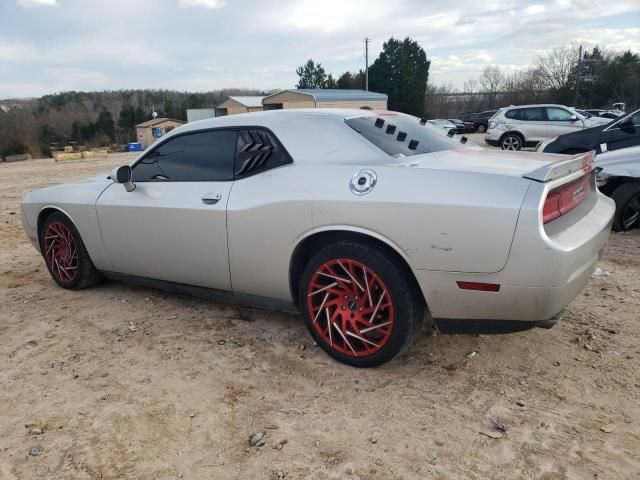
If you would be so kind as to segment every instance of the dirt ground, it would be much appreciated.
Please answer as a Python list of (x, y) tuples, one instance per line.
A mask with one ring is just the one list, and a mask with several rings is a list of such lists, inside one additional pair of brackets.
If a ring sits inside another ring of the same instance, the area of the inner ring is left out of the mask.
[[(0, 165), (0, 479), (292, 479), (315, 478), (378, 479), (640, 479), (640, 232), (612, 235), (601, 266), (608, 275), (593, 277), (587, 289), (570, 305), (567, 317), (554, 328), (500, 336), (444, 336), (426, 327), (409, 353), (378, 369), (359, 370), (336, 363), (313, 344), (299, 316), (256, 310), (112, 282), (88, 290), (70, 293), (54, 285), (41, 259), (25, 237), (20, 226), (19, 201), (26, 192), (42, 186), (81, 179), (125, 162), (121, 155), (103, 159), (61, 163), (45, 160)], [(250, 447), (247, 438), (256, 432), (265, 432), (263, 447)]]

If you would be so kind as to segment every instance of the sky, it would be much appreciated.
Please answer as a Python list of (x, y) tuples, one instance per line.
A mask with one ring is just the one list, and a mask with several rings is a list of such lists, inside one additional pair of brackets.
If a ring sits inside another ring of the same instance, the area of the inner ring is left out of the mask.
[(499, 65), (506, 73), (524, 68), (552, 47), (576, 43), (610, 49), (640, 51), (640, 0), (507, 0), (458, 0), (454, 1), (407, 0), (0, 0), (0, 99), (31, 97), (68, 90), (109, 90), (139, 88), (206, 91), (229, 87), (265, 89), (294, 88), (297, 81), (296, 68), (311, 57), (335, 75), (364, 68), (364, 36), (371, 38), (370, 62), (377, 57), (386, 39), (412, 37), (422, 45), (431, 61), (429, 82), (461, 87), (467, 79), (478, 77), (487, 65)]

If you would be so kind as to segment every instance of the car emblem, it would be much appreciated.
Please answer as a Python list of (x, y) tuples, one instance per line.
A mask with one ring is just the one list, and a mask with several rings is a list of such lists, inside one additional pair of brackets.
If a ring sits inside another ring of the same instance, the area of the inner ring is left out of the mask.
[(580, 187), (573, 191), (573, 198), (574, 200), (585, 192), (585, 188), (584, 186), (580, 186)]
[(358, 196), (367, 194), (374, 188), (377, 182), (377, 177), (376, 173), (372, 170), (368, 169), (364, 169), (359, 171), (353, 175), (350, 181), (350, 188), (351, 192)]

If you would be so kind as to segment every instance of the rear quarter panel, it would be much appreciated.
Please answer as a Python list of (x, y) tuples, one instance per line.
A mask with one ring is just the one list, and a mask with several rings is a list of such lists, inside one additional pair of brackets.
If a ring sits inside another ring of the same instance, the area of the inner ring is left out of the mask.
[(377, 185), (369, 194), (357, 196), (350, 192), (349, 181), (359, 168), (337, 166), (313, 171), (313, 225), (316, 230), (347, 227), (371, 232), (399, 248), (413, 269), (476, 272), (497, 272), (506, 264), (520, 208), (530, 182), (518, 177), (406, 167), (388, 166), (373, 168), (377, 175)]

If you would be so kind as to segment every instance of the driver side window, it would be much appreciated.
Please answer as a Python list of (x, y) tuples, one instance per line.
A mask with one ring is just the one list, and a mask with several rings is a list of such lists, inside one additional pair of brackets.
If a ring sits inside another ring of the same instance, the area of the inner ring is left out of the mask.
[(133, 167), (133, 182), (146, 182), (178, 180), (181, 172), (181, 167), (180, 167), (186, 136), (181, 136), (169, 140), (152, 151)]

